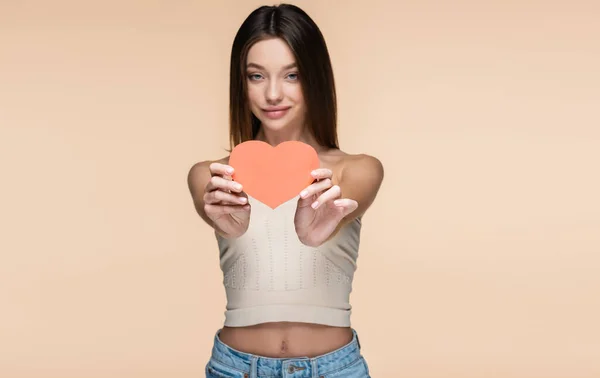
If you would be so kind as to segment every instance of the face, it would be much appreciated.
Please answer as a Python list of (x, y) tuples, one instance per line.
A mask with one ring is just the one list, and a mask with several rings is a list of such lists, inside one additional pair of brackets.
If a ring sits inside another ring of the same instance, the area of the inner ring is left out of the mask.
[(264, 129), (279, 130), (292, 126), (302, 127), (304, 122), (305, 106), (295, 57), (285, 41), (277, 38), (258, 41), (249, 49), (247, 59), (247, 83), (249, 104), (252, 112), (261, 122)]

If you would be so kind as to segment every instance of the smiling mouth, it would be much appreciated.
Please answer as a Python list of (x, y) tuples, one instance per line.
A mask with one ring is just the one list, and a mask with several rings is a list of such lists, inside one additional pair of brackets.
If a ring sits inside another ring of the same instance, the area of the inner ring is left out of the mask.
[(279, 111), (286, 110), (290, 108), (290, 106), (278, 106), (280, 107), (264, 108), (263, 107), (263, 111), (268, 112)]
[(267, 118), (273, 119), (277, 119), (282, 117), (287, 113), (290, 108), (291, 107), (279, 107), (275, 108), (263, 109), (264, 114), (268, 117)]

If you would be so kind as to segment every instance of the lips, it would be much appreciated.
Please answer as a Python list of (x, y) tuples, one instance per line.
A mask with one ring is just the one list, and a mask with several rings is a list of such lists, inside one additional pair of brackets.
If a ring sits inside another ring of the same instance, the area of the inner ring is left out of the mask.
[(281, 106), (279, 107), (275, 107), (264, 109), (263, 108), (263, 112), (267, 118), (274, 119), (278, 119), (283, 117), (287, 113), (290, 108), (291, 107), (285, 107)]

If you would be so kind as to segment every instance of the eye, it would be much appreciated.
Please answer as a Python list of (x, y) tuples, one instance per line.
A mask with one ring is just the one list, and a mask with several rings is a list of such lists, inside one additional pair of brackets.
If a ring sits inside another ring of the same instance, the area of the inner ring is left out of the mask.
[(288, 78), (293, 81), (299, 80), (298, 79), (298, 74), (296, 73), (291, 73), (287, 75), (287, 79)]
[(255, 73), (257, 74), (252, 74), (248, 75), (248, 78), (253, 81), (256, 81), (262, 79), (262, 75)]

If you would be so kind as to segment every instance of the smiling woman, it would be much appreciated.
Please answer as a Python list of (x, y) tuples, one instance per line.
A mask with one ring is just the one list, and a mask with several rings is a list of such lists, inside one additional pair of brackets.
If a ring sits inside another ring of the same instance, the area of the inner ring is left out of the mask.
[[(350, 378), (369, 377), (368, 365), (362, 355), (357, 333), (350, 323), (351, 306), (349, 300), (358, 254), (362, 216), (374, 201), (383, 179), (383, 167), (377, 158), (367, 155), (351, 155), (338, 147), (336, 97), (332, 66), (325, 41), (318, 27), (306, 13), (296, 6), (283, 4), (278, 6), (263, 6), (251, 13), (243, 23), (235, 37), (231, 54), (230, 77), (230, 141), (232, 149), (244, 142), (252, 141), (268, 149), (288, 141), (302, 142), (317, 153), (318, 163), (308, 178), (312, 183), (300, 190), (296, 197), (273, 208), (246, 193), (242, 184), (232, 180), (235, 171), (228, 157), (196, 163), (189, 172), (188, 182), (197, 212), (215, 230), (227, 299), (224, 327), (216, 332), (211, 357), (206, 367), (207, 377), (341, 377)], [(275, 181), (277, 188), (286, 186)]]
[[(262, 124), (269, 123), (269, 127), (273, 129), (279, 129), (286, 126), (287, 117), (296, 120), (296, 123), (304, 118), (305, 108), (303, 101), (302, 88), (299, 81), (296, 62), (293, 55), (286, 43), (277, 37), (257, 42), (249, 51), (247, 60), (248, 82), (248, 98), (251, 111)], [(277, 57), (275, 60), (269, 57)], [(293, 62), (288, 64), (285, 62)]]
[(279, 120), (269, 124), (274, 127), (280, 127), (292, 120), (296, 130), (301, 127), (303, 122), (320, 146), (338, 149), (336, 94), (333, 71), (328, 50), (324, 39), (318, 27), (310, 17), (298, 7), (283, 4), (277, 7), (261, 7), (251, 14), (241, 26), (233, 42), (230, 67), (230, 132), (231, 142), (234, 146), (246, 140), (256, 139), (261, 123), (268, 119)]

